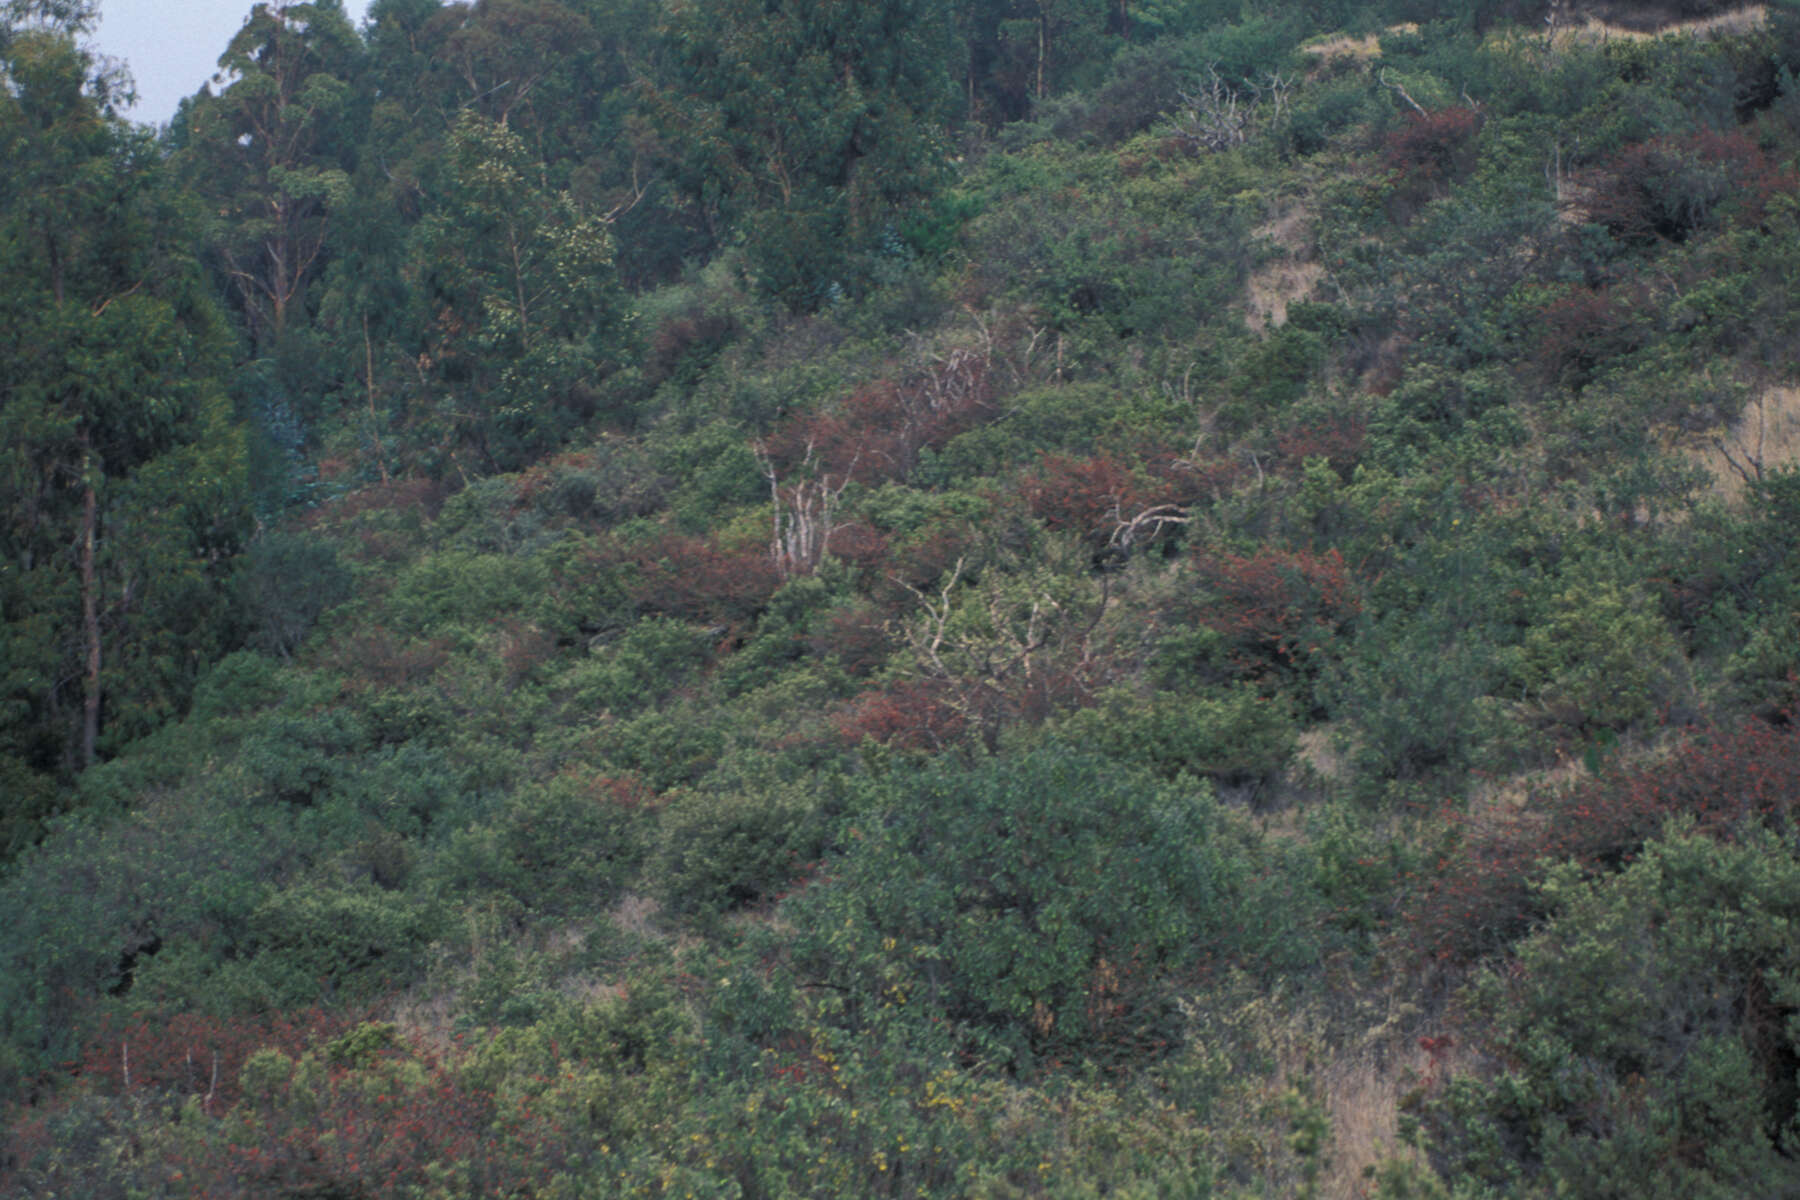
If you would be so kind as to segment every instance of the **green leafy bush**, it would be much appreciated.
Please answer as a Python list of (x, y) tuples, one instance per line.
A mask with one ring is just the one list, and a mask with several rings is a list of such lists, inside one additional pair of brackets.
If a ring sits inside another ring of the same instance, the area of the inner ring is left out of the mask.
[(352, 578), (331, 545), (316, 538), (276, 532), (260, 540), (240, 561), (238, 568), (238, 593), (250, 631), (248, 642), (255, 648), (282, 658), (290, 657), (322, 614), (350, 597)]
[(1511, 683), (1551, 721), (1577, 729), (1603, 728), (1620, 730), (1649, 719), (1671, 702), (1677, 681), (1678, 648), (1665, 622), (1645, 602), (1610, 583), (1592, 587), (1572, 587), (1555, 596), (1545, 617), (1529, 629), (1511, 662)]
[(240, 994), (242, 1002), (287, 1008), (324, 1001), (340, 1003), (367, 998), (411, 979), (440, 919), (421, 899), (372, 886), (346, 887), (308, 883), (282, 890), (268, 897), (248, 918), (248, 962), (232, 965), (222, 986)]
[(1120, 762), (1147, 768), (1168, 779), (1190, 774), (1233, 785), (1263, 782), (1281, 770), (1292, 753), (1296, 735), (1292, 717), (1282, 699), (1272, 699), (1245, 685), (1216, 695), (1156, 694), (1146, 698), (1124, 689), (1111, 689), (1097, 697), (1094, 706), (1074, 714), (1057, 725), (1055, 735), (1071, 744), (1095, 749)]
[(1795, 1031), (1789, 1015), (1800, 1000), (1800, 957), (1791, 930), (1800, 913), (1800, 868), (1791, 839), (1760, 830), (1735, 843), (1719, 842), (1676, 824), (1619, 874), (1590, 882), (1574, 864), (1555, 870), (1543, 886), (1550, 922), (1520, 946), (1517, 970), (1484, 976), (1474, 991), (1494, 1048), (1509, 1066), (1491, 1079), (1461, 1079), (1437, 1109), (1437, 1152), (1453, 1177), (1476, 1176), (1494, 1184), (1524, 1175), (1506, 1194), (1616, 1195), (1621, 1180), (1650, 1195), (1728, 1196), (1780, 1194), (1793, 1180), (1788, 1151), (1799, 1132), (1794, 1081)]
[(757, 788), (745, 791), (694, 790), (675, 794), (661, 812), (657, 843), (646, 867), (646, 879), (667, 909), (680, 913), (715, 913), (772, 900), (792, 886), (819, 856), (824, 838), (817, 819), (819, 799), (798, 786)]
[(655, 705), (709, 658), (712, 644), (704, 631), (675, 620), (657, 616), (635, 622), (616, 642), (591, 649), (589, 658), (564, 670), (551, 685), (559, 692), (567, 692), (567, 702), (585, 715), (608, 712), (625, 718)]
[(634, 878), (647, 850), (654, 795), (641, 780), (630, 775), (570, 771), (547, 783), (527, 785), (514, 792), (491, 821), (457, 832), (432, 868), (440, 891), (465, 903), (483, 895), (507, 897), (523, 910), (567, 916), (606, 905)]
[(408, 631), (421, 631), (454, 623), (475, 623), (533, 612), (546, 587), (545, 568), (538, 560), (460, 551), (443, 551), (420, 560), (401, 573), (385, 601), (396, 625)]
[(1204, 788), (1153, 781), (1100, 758), (1055, 745), (966, 767), (940, 763), (898, 773), (861, 800), (840, 835), (843, 848), (816, 884), (788, 902), (798, 978), (837, 997), (837, 1019), (853, 1029), (951, 1019), (986, 1053), (1024, 1061), (1034, 1050), (1107, 1056), (1126, 1050), (1151, 1051), (1170, 1038), (1174, 982), (1203, 961), (1244, 956), (1271, 966), (1305, 960), (1307, 903), (1277, 898), (1281, 886), (1261, 874), (1261, 850), (1245, 828), (1221, 811)]

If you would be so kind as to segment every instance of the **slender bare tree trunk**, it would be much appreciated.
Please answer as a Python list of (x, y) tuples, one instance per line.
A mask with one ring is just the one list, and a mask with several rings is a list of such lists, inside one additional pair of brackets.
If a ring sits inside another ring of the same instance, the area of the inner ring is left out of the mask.
[(376, 407), (376, 390), (373, 375), (372, 341), (370, 335), (368, 313), (362, 315), (362, 329), (365, 346), (365, 377), (370, 423), (370, 433), (383, 485), (389, 484), (389, 477), (385, 462), (385, 454), (381, 444), (380, 427)]
[(84, 636), (86, 647), (86, 668), (84, 680), (84, 708), (82, 738), (82, 761), (84, 767), (93, 765), (96, 760), (101, 701), (102, 644), (99, 619), (99, 579), (96, 566), (97, 550), (98, 499), (93, 474), (95, 466), (86, 430), (82, 432), (83, 455), (83, 515), (81, 560), (80, 564)]
[(1044, 96), (1044, 86), (1048, 15), (1041, 12), (1038, 28), (1038, 52), (1036, 78), (1036, 98), (1041, 101)]

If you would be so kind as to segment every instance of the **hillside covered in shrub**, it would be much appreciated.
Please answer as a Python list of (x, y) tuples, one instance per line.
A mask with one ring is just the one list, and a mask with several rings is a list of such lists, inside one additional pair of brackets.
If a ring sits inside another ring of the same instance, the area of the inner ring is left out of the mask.
[(336, 0), (254, 6), (207, 87), (155, 131), (119, 116), (130, 78), (86, 48), (92, 2), (0, 3), (0, 1003), (0, 1195), (111, 1197), (1724, 1197), (1800, 1195), (1800, 20), (1788, 6), (1291, 0), (376, 0), (357, 29)]

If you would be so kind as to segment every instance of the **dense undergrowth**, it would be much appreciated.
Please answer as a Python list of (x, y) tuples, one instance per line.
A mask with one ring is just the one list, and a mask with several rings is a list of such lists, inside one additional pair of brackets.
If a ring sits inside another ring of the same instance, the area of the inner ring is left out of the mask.
[[(1793, 721), (1800, 653), (1800, 477), (1791, 466), (1800, 306), (1800, 26), (1784, 8), (1719, 35), (1607, 40), (1510, 23), (1517, 11), (1222, 12), (1148, 3), (1045, 76), (1011, 7), (966, 4), (960, 110), (893, 63), (882, 153), (847, 184), (795, 150), (790, 180), (686, 8), (478, 4), (448, 33), (430, 6), (385, 3), (354, 44), (315, 148), (342, 177), (218, 182), (220, 220), (264, 185), (324, 204), (320, 266), (282, 315), (240, 277), (241, 231), (197, 225), (222, 341), (208, 361), (238, 406), (244, 479), (229, 546), (140, 578), (209, 598), (187, 626), (120, 598), (106, 628), (132, 672), (82, 761), (78, 669), (54, 686), (47, 628), (79, 650), (78, 587), (33, 592), (29, 533), (8, 533), (5, 815), (13, 856), (0, 876), (0, 1189), (13, 1196), (1776, 1196), (1800, 1190), (1800, 745)], [(224, 171), (229, 92), (191, 102), (156, 152), (199, 173)], [(461, 95), (513, 71), (531, 30), (547, 36), (539, 87)], [(150, 484), (115, 483), (120, 542), (160, 511)], [(1027, 24), (1075, 41), (1083, 16), (1049, 4)], [(36, 262), (15, 205), (8, 269)], [(14, 367), (6, 402), (17, 419), (38, 377)], [(793, 20), (850, 20), (818, 3)]]

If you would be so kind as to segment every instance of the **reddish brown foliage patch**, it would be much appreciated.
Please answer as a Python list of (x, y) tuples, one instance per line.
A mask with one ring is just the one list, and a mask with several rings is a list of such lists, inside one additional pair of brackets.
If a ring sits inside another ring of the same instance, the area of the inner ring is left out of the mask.
[(1085, 457), (1056, 453), (1042, 453), (1035, 469), (1020, 481), (1021, 493), (1029, 510), (1053, 530), (1068, 531), (1105, 544), (1116, 528), (1152, 504), (1163, 502), (1153, 485), (1134, 474), (1131, 468), (1108, 451)]
[(937, 681), (912, 680), (898, 682), (856, 697), (834, 721), (841, 737), (851, 745), (860, 744), (865, 738), (896, 749), (938, 752), (959, 741), (967, 730), (966, 718), (951, 704), (949, 687)]
[(715, 537), (699, 538), (670, 532), (629, 553), (639, 570), (630, 594), (640, 612), (697, 621), (747, 622), (759, 613), (783, 582), (766, 546), (727, 547)]
[(1777, 165), (1744, 131), (1705, 131), (1674, 137), (1657, 138), (1626, 149), (1588, 177), (1589, 195), (1585, 209), (1590, 220), (1605, 227), (1623, 242), (1643, 244), (1661, 240), (1680, 242), (1709, 223), (1717, 212), (1730, 208), (1743, 223), (1754, 225), (1763, 221), (1769, 204), (1777, 195), (1794, 193), (1800, 186), (1800, 177), (1791, 169)]
[(894, 645), (886, 621), (880, 611), (869, 605), (834, 611), (811, 638), (811, 649), (816, 654), (835, 658), (847, 673), (856, 677), (866, 677), (887, 661)]
[(661, 806), (662, 798), (643, 778), (634, 772), (621, 775), (605, 774), (590, 775), (583, 782), (584, 789), (595, 804), (607, 808), (626, 810), (653, 810)]
[(1451, 180), (1466, 172), (1473, 164), (1474, 140), (1482, 125), (1481, 115), (1475, 108), (1457, 107), (1425, 113), (1409, 112), (1400, 128), (1388, 134), (1384, 144), (1383, 159), (1386, 166), (1395, 171), (1409, 184), (1430, 186)]
[(409, 687), (429, 680), (450, 658), (450, 646), (447, 638), (423, 639), (406, 637), (380, 625), (341, 638), (333, 647), (329, 662), (358, 685), (383, 689)]
[(1204, 458), (1195, 453), (1179, 454), (1166, 448), (1158, 447), (1146, 450), (1142, 456), (1144, 470), (1155, 482), (1153, 493), (1158, 503), (1170, 503), (1188, 507), (1216, 501), (1233, 488), (1241, 477), (1244, 469), (1241, 464), (1224, 458)]
[(504, 679), (509, 690), (514, 689), (527, 680), (535, 669), (552, 658), (556, 650), (556, 640), (553, 635), (535, 625), (513, 618), (501, 622), (500, 660)]
[(559, 477), (570, 472), (592, 470), (597, 464), (593, 451), (572, 451), (562, 453), (537, 461), (520, 473), (514, 481), (513, 488), (515, 510), (527, 508), (537, 502), (546, 490), (552, 486)]
[(923, 590), (933, 586), (962, 560), (976, 552), (979, 540), (975, 531), (965, 525), (936, 522), (895, 547), (889, 563), (890, 580), (904, 586), (894, 589), (897, 595), (904, 595), (907, 587)]
[(986, 359), (969, 351), (956, 351), (902, 382), (882, 381), (859, 388), (831, 410), (800, 415), (783, 422), (760, 447), (776, 471), (784, 475), (806, 468), (835, 483), (850, 479), (869, 484), (905, 479), (915, 467), (921, 450), (940, 447), (954, 436), (994, 417)]
[(240, 1072), (249, 1055), (269, 1047), (292, 1057), (321, 1046), (367, 1017), (363, 1012), (313, 1010), (227, 1018), (184, 1012), (171, 1017), (135, 1014), (128, 1018), (105, 1016), (85, 1045), (73, 1072), (112, 1095), (126, 1092), (128, 1075), (130, 1089), (202, 1098), (204, 1111), (217, 1114), (233, 1106), (240, 1098)]
[(1687, 742), (1665, 761), (1644, 767), (1613, 767), (1565, 791), (1538, 796), (1523, 810), (1472, 820), (1465, 814), (1448, 814), (1455, 846), (1439, 860), (1402, 916), (1401, 937), (1419, 954), (1464, 962), (1499, 949), (1528, 930), (1542, 914), (1533, 886), (1542, 876), (1541, 862), (1576, 862), (1595, 874), (1617, 868), (1627, 861), (1673, 817), (1692, 817), (1701, 831), (1725, 838), (1757, 823), (1787, 828), (1800, 801), (1800, 733), (1753, 719), (1731, 729), (1707, 731)]
[(1323, 458), (1342, 479), (1348, 480), (1360, 460), (1366, 440), (1366, 422), (1357, 414), (1339, 414), (1328, 420), (1293, 426), (1278, 435), (1276, 441), (1278, 461), (1282, 466), (1300, 467), (1308, 458)]
[(865, 521), (855, 520), (833, 527), (826, 539), (827, 552), (832, 556), (864, 571), (881, 570), (887, 563), (890, 549), (889, 540), (883, 533)]
[(1576, 286), (1545, 307), (1540, 318), (1539, 364), (1548, 379), (1579, 383), (1603, 361), (1634, 349), (1637, 341), (1634, 335), (1637, 313), (1645, 307), (1647, 298), (1641, 286), (1590, 288)]
[[(411, 1195), (440, 1191), (447, 1173), (472, 1195), (536, 1195), (556, 1173), (595, 1154), (600, 1132), (587, 1121), (573, 1122), (543, 1095), (558, 1086), (555, 1079), (537, 1075), (536, 1090), (500, 1095), (465, 1073), (459, 1052), (446, 1059), (421, 1043), (397, 1039), (363, 1053), (356, 1068), (325, 1061), (314, 1071), (265, 1071), (254, 1095), (238, 1088), (243, 1065), (258, 1049), (271, 1048), (292, 1059), (308, 1051), (316, 1053), (357, 1019), (357, 1014), (227, 1022), (183, 1016), (164, 1024), (138, 1020), (96, 1039), (86, 1073), (106, 1090), (136, 1095), (151, 1090), (202, 1096), (202, 1113), (182, 1136), (139, 1145), (133, 1138), (133, 1169), (137, 1179), (159, 1186), (156, 1194), (214, 1197)], [(44, 1132), (50, 1123), (43, 1118), (14, 1121), (0, 1185), (61, 1180), (68, 1168)], [(219, 1056), (219, 1085), (207, 1099), (215, 1053)], [(131, 1062), (129, 1090), (124, 1077), (124, 1061)]]
[(343, 524), (370, 513), (394, 511), (417, 511), (427, 519), (435, 519), (453, 488), (447, 481), (424, 478), (409, 478), (365, 487), (322, 504), (302, 519), (308, 527), (329, 527)]
[(1301, 670), (1362, 608), (1358, 585), (1335, 548), (1320, 554), (1263, 547), (1251, 555), (1205, 555), (1197, 563), (1202, 586), (1207, 596), (1196, 615), (1199, 622), (1229, 638), (1231, 666), (1238, 674), (1255, 679), (1278, 670)]
[(643, 369), (647, 384), (655, 386), (714, 353), (737, 331), (736, 322), (728, 316), (697, 311), (674, 314), (659, 325), (651, 335)]

